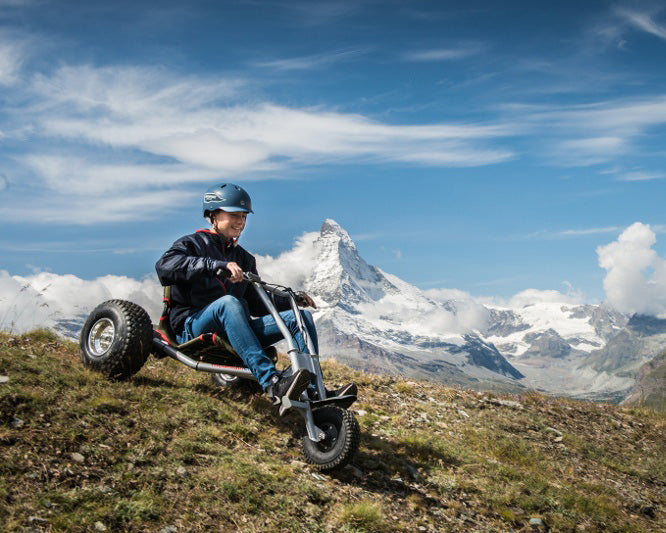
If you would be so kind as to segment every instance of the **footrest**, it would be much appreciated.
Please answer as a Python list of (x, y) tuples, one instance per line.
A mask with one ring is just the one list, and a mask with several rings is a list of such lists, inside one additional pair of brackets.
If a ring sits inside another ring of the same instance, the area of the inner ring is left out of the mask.
[(357, 395), (342, 395), (344, 396), (332, 397), (322, 400), (315, 400), (310, 402), (313, 409), (324, 406), (329, 405), (335, 405), (344, 409), (349, 408), (357, 399)]

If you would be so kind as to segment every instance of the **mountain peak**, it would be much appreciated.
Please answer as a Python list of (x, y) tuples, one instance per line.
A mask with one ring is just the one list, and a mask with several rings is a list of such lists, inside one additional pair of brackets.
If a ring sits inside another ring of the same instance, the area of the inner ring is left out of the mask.
[(356, 251), (356, 247), (348, 232), (338, 224), (335, 220), (328, 218), (323, 223), (321, 227), (320, 234), (322, 238), (328, 239), (332, 238), (350, 248)]

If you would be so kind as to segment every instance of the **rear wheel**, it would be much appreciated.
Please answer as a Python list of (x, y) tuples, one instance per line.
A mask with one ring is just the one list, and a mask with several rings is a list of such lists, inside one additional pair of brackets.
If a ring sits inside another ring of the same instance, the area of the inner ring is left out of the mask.
[(360, 441), (360, 426), (351, 412), (336, 406), (326, 406), (313, 411), (314, 422), (326, 435), (322, 441), (314, 442), (306, 434), (302, 439), (302, 451), (308, 463), (323, 471), (338, 469), (349, 463), (358, 449)]
[(153, 331), (149, 316), (143, 308), (132, 302), (121, 300), (109, 300), (96, 307), (89, 315), (83, 327), (80, 338), (80, 356), (84, 365), (112, 379), (127, 379), (140, 370), (151, 352)]

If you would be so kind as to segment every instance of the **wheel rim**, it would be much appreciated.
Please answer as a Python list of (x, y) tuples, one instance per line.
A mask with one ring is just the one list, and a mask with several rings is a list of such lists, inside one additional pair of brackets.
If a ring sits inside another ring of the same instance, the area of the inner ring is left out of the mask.
[(95, 357), (100, 357), (106, 353), (110, 348), (115, 337), (115, 327), (112, 321), (108, 318), (101, 318), (93, 325), (88, 336), (88, 348), (90, 353)]
[(325, 438), (321, 441), (317, 443), (318, 448), (323, 452), (327, 452), (334, 448), (337, 442), (339, 434), (338, 429), (335, 425), (329, 422), (327, 422), (320, 425), (320, 429), (324, 430)]

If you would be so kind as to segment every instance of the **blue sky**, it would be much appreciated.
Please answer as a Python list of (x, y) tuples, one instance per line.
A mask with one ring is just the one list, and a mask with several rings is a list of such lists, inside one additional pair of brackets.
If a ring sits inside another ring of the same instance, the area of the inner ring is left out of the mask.
[(242, 184), (253, 197), (255, 209), (242, 240), (251, 252), (274, 255), (291, 248), (295, 238), (331, 217), (348, 230), (366, 261), (425, 289), (456, 288), (475, 295), (506, 298), (526, 288), (582, 292), (587, 301), (604, 300), (604, 270), (598, 266), (597, 247), (613, 242), (633, 222), (647, 224), (657, 234), (656, 253), (665, 256), (666, 128), (666, 11), (659, 2), (401, 2), (397, 1), (303, 2), (290, 1), (90, 2), (0, 0), (0, 269), (21, 277), (39, 270), (88, 279), (110, 274), (140, 278), (152, 272), (155, 259), (178, 237), (204, 225), (200, 215), (201, 193), (212, 184), (225, 180)]

